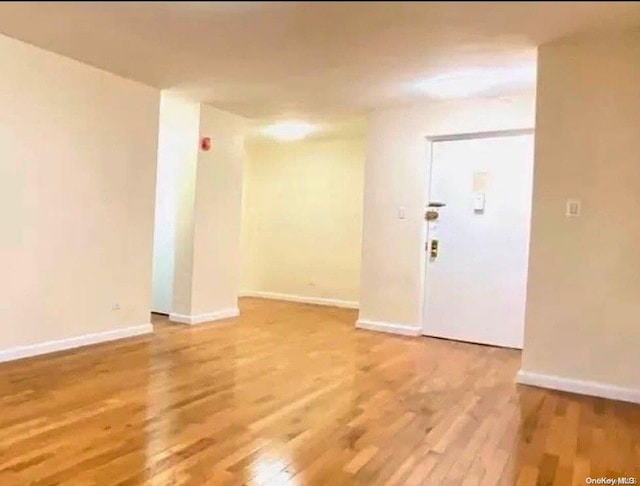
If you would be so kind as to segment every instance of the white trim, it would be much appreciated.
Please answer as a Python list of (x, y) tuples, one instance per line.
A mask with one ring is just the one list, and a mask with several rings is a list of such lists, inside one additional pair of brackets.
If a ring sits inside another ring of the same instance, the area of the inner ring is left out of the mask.
[(421, 329), (418, 327), (410, 326), (406, 324), (391, 323), (374, 321), (363, 320), (359, 319), (356, 323), (356, 327), (362, 329), (373, 331), (390, 333), (408, 336), (421, 336)]
[(94, 344), (116, 340), (152, 333), (154, 328), (150, 322), (145, 324), (95, 333), (82, 335), (64, 339), (44, 342), (30, 345), (18, 346), (0, 351), (0, 362), (4, 362), (45, 354), (77, 348)]
[(475, 132), (455, 133), (442, 135), (426, 136), (426, 139), (430, 142), (443, 142), (450, 141), (469, 140), (483, 138), (493, 138), (514, 136), (529, 135), (535, 134), (535, 128), (517, 128), (515, 129), (506, 129)]
[(350, 301), (328, 298), (302, 296), (289, 294), (261, 291), (245, 291), (240, 293), (242, 297), (252, 297), (268, 299), (302, 303), (319, 305), (354, 309), (358, 309), (359, 305), (357, 301)]
[(640, 389), (636, 389), (617, 386), (599, 382), (579, 380), (552, 375), (543, 374), (527, 371), (522, 369), (517, 373), (516, 381), (521, 384), (534, 386), (599, 397), (615, 400), (636, 403), (640, 403)]
[(237, 307), (233, 307), (214, 312), (195, 315), (185, 315), (173, 313), (169, 314), (169, 320), (173, 322), (189, 324), (197, 324), (214, 321), (236, 317), (240, 315), (239, 309)]

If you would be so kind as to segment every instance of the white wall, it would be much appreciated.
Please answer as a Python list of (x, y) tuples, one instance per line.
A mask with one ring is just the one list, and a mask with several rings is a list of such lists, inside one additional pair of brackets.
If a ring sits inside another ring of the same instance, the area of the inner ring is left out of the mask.
[[(640, 50), (640, 33), (630, 33), (616, 37), (598, 37), (554, 43), (542, 47), (539, 52), (539, 76), (534, 193), (525, 343), (522, 366), (525, 371), (553, 378), (549, 385), (571, 386), (572, 379), (601, 384), (607, 388), (590, 385), (578, 391), (608, 394), (613, 386), (635, 390), (635, 400), (640, 401), (640, 232)], [(582, 199), (582, 217), (569, 219), (564, 216), (567, 198)]]
[[(149, 322), (151, 299), (151, 273), (159, 95), (156, 90), (0, 35), (0, 219), (3, 223), (0, 239), (0, 267), (4, 270), (0, 283), (0, 350), (106, 331), (115, 331)], [(121, 310), (111, 310), (117, 301)]]
[[(499, 99), (485, 99), (444, 102), (376, 111), (370, 115), (365, 170), (364, 215), (359, 321), (389, 323), (416, 330), (420, 328), (423, 303), (424, 248), (424, 225), (423, 214), (428, 184), (427, 175), (427, 136), (534, 127), (535, 95), (531, 94), (512, 98), (510, 103)], [(400, 206), (406, 207), (406, 220), (397, 219), (397, 211)]]
[[(239, 291), (240, 269), (240, 244), (243, 167), (245, 158), (244, 139), (246, 124), (244, 118), (201, 104), (200, 123), (200, 135), (212, 138), (212, 147), (210, 151), (199, 151), (198, 158), (194, 213), (193, 260), (193, 276), (190, 315), (237, 312), (237, 299)], [(177, 312), (185, 313), (180, 308)]]
[(256, 141), (248, 145), (248, 157), (245, 174), (245, 193), (243, 227), (243, 271), (242, 288), (245, 293), (251, 294), (301, 297), (309, 300), (325, 299), (345, 305), (357, 306), (359, 296), (365, 140), (361, 137), (314, 139), (292, 142)]
[[(154, 235), (153, 278), (153, 289), (152, 310), (169, 314), (173, 308), (177, 220), (181, 199), (188, 207), (181, 212), (182, 217), (188, 219), (187, 223), (180, 226), (182, 235), (192, 233), (192, 218), (188, 217), (193, 208), (193, 184), (198, 153), (200, 105), (164, 90), (161, 94), (157, 168), (156, 201)], [(192, 239), (187, 239), (188, 250), (192, 245)], [(185, 260), (191, 260), (190, 251)], [(184, 195), (187, 192), (186, 202)]]
[[(240, 267), (240, 233), (245, 120), (232, 114), (189, 100), (168, 92), (163, 92), (160, 119), (159, 168), (159, 185), (157, 197), (154, 289), (171, 319), (180, 322), (198, 323), (237, 313)], [(211, 151), (200, 150), (200, 139), (205, 136), (212, 138)]]

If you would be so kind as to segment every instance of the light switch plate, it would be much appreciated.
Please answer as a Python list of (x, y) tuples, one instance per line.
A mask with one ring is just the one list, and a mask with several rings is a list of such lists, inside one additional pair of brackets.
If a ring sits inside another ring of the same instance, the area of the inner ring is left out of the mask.
[(577, 199), (568, 199), (566, 203), (566, 217), (579, 217), (581, 213), (581, 201)]

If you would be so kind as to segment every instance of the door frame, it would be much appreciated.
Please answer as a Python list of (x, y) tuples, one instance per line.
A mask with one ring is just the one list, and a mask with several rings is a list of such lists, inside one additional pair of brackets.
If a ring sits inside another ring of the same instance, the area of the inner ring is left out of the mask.
[[(431, 187), (431, 181), (433, 157), (433, 143), (440, 142), (476, 139), (505, 137), (525, 135), (535, 135), (535, 128), (519, 128), (517, 129), (510, 129), (486, 131), (457, 133), (431, 136), (425, 136), (426, 145), (426, 182), (422, 206), (424, 214), (425, 209), (429, 202)], [(427, 246), (429, 239), (429, 230), (423, 215), (422, 219), (423, 229), (421, 232), (420, 248), (421, 256), (420, 260), (421, 270), (420, 303), (420, 334), (425, 336), (428, 322), (426, 314), (426, 296), (428, 281), (428, 273)], [(534, 154), (534, 175), (535, 173), (535, 152)]]

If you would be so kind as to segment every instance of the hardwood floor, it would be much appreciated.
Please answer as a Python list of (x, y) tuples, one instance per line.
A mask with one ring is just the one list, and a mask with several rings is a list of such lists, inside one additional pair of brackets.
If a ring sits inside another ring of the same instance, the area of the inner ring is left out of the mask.
[(513, 382), (520, 360), (520, 352), (426, 338), (404, 338), (354, 329), (355, 311), (251, 299), (241, 301), (242, 317), (233, 321), (193, 327), (156, 322), (156, 335), (0, 365), (0, 485), (168, 485), (239, 484), (262, 485), (583, 485), (588, 477), (640, 477), (640, 406), (516, 386)]

